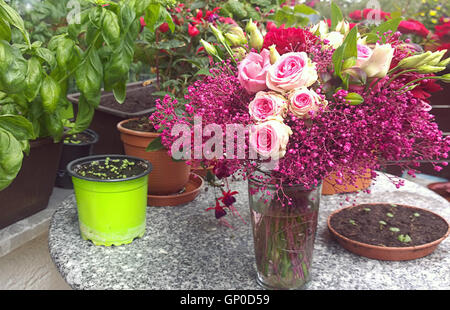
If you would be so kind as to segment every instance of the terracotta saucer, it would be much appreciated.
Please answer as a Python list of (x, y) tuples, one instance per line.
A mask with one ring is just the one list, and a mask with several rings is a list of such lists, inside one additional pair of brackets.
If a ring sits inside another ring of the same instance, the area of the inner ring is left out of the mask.
[(450, 202), (450, 182), (442, 182), (438, 183), (433, 183), (426, 186), (431, 190), (435, 192), (446, 199)]
[(351, 206), (334, 211), (328, 218), (327, 225), (330, 232), (342, 247), (355, 254), (365, 257), (373, 259), (389, 261), (401, 261), (417, 259), (428, 255), (432, 253), (442, 241), (448, 237), (450, 233), (450, 224), (443, 218), (437, 214), (428, 210), (409, 206), (402, 206), (431, 213), (440, 218), (447, 223), (448, 229), (444, 236), (432, 242), (416, 246), (404, 247), (389, 247), (377, 246), (356, 241), (343, 236), (334, 229), (331, 224), (331, 217), (345, 209), (357, 207), (359, 206)]
[(164, 206), (176, 206), (188, 203), (194, 200), (199, 194), (204, 184), (204, 180), (199, 176), (191, 172), (188, 182), (183, 190), (178, 193), (170, 195), (165, 196), (149, 195), (147, 201), (148, 206), (157, 206), (155, 207)]

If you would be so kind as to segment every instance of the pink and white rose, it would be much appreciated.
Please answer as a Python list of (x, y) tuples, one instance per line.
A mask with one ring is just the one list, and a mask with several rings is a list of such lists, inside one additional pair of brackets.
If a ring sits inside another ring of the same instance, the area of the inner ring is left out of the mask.
[(289, 111), (299, 118), (306, 119), (310, 118), (310, 111), (318, 111), (321, 107), (324, 108), (328, 105), (327, 101), (321, 98), (314, 90), (310, 90), (304, 87), (292, 91), (289, 95)]
[(267, 72), (271, 65), (270, 58), (270, 53), (268, 49), (263, 49), (260, 54), (252, 52), (248, 54), (246, 58), (239, 64), (238, 69), (238, 78), (242, 86), (246, 89), (248, 93), (253, 94), (267, 89), (266, 80)]
[(284, 115), (287, 110), (287, 101), (285, 97), (277, 93), (273, 92), (258, 92), (253, 100), (249, 103), (249, 113), (255, 121), (260, 122), (264, 122), (273, 119), (283, 120)]
[(372, 49), (366, 45), (358, 44), (357, 47), (357, 56), (356, 67), (360, 67), (366, 62), (369, 60), (373, 53)]
[(290, 135), (294, 134), (293, 133), (289, 126), (288, 126), (283, 123), (276, 120), (271, 120), (266, 122), (255, 125), (252, 126), (250, 132), (250, 147), (258, 154), (265, 158), (279, 159), (283, 157), (286, 153), (286, 147), (288, 143)]
[(310, 60), (305, 52), (290, 52), (282, 55), (268, 70), (266, 84), (272, 90), (280, 92), (289, 91), (304, 86), (309, 87), (317, 81), (318, 77), (315, 64)]

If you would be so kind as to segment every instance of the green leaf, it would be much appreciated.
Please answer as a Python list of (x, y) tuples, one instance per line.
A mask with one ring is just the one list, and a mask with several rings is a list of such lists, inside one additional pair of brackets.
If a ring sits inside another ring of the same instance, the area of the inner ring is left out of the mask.
[(11, 40), (11, 29), (8, 23), (4, 20), (0, 18), (0, 40), (12, 41)]
[(82, 64), (80, 65), (75, 73), (76, 83), (81, 93), (84, 94), (85, 98), (89, 103), (95, 107), (97, 107), (99, 103), (103, 73), (103, 67), (97, 50), (91, 49), (85, 57)]
[(161, 13), (160, 13), (163, 9), (161, 5), (156, 3), (157, 4), (152, 4), (148, 6), (144, 17), (145, 22), (147, 27), (153, 32), (154, 32), (157, 26), (157, 23), (159, 19)]
[(358, 31), (356, 25), (349, 33), (341, 46), (334, 51), (332, 58), (335, 70), (335, 74), (341, 78), (345, 84), (348, 83), (348, 76), (343, 77), (342, 73), (344, 61), (350, 58), (357, 57), (357, 35)]
[(89, 126), (93, 118), (95, 111), (95, 107), (88, 102), (83, 94), (81, 94), (79, 98), (78, 107), (78, 112), (74, 126), (72, 129), (69, 133), (70, 134), (78, 133), (83, 131), (87, 129)]
[(126, 97), (127, 83), (125, 82), (118, 82), (113, 88), (113, 92), (114, 96), (117, 101), (117, 102), (121, 104), (125, 102)]
[(306, 15), (318, 14), (318, 12), (309, 6), (308, 6), (304, 4), (297, 4), (296, 6), (295, 4), (294, 11), (296, 13), (300, 13)]
[(41, 86), (40, 93), (42, 100), (42, 105), (45, 112), (50, 114), (54, 113), (56, 109), (61, 98), (61, 90), (60, 86), (50, 75), (44, 78)]
[(105, 41), (109, 46), (115, 46), (119, 40), (120, 38), (120, 30), (119, 21), (117, 15), (113, 12), (109, 10), (105, 10), (103, 20), (102, 34)]
[(0, 127), (0, 191), (4, 189), (11, 184), (12, 181), (14, 180), (21, 168), (23, 159), (22, 144), (9, 132)]
[(11, 25), (17, 28), (22, 34), (24, 38), (27, 45), (30, 45), (30, 41), (28, 32), (26, 31), (23, 19), (20, 16), (15, 10), (8, 5), (6, 3), (4, 0), (0, 0), (0, 19), (3, 19)]
[(340, 21), (342, 21), (344, 18), (343, 14), (340, 8), (333, 2), (331, 4), (331, 29), (336, 29), (336, 27)]
[(57, 64), (55, 55), (53, 52), (46, 48), (44, 48), (40, 47), (42, 48), (37, 48), (35, 51), (36, 55), (49, 64), (51, 68), (54, 68), (56, 65)]
[(0, 43), (0, 84), (5, 92), (10, 93), (18, 93), (22, 92), (25, 86), (24, 83), (26, 77), (27, 71), (27, 62), (21, 53), (19, 49), (13, 46), (10, 46), (8, 42), (1, 40)]
[(63, 68), (67, 67), (67, 66), (75, 51), (74, 52), (75, 45), (74, 41), (68, 38), (64, 38), (60, 40), (59, 39), (58, 45), (56, 49), (56, 59), (59, 66)]
[(19, 115), (0, 115), (0, 128), (10, 132), (17, 140), (31, 140), (36, 138), (34, 132), (32, 123), (24, 117)]
[(151, 142), (149, 144), (146, 149), (147, 152), (156, 151), (158, 151), (164, 149), (164, 146), (162, 144), (161, 136), (159, 136)]
[[(367, 43), (374, 43), (378, 41), (379, 37), (380, 34), (381, 35), (384, 33), (389, 31), (389, 30), (393, 32), (397, 31), (399, 25), (403, 18), (399, 17), (398, 18), (394, 18), (387, 21), (375, 28), (367, 35)], [(380, 32), (378, 36), (377, 32)]]
[(204, 68), (200, 69), (200, 70), (196, 72), (194, 76), (202, 75), (211, 76), (212, 76), (212, 73), (211, 73), (209, 68)]
[(357, 53), (358, 28), (355, 25), (350, 31), (347, 36), (345, 40), (346, 44), (344, 54), (344, 60), (354, 57), (357, 58), (358, 54)]

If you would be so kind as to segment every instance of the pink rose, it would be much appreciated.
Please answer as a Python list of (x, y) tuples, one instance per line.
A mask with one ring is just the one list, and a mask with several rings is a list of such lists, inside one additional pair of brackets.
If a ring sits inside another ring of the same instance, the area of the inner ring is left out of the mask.
[(322, 99), (315, 91), (307, 89), (306, 86), (293, 91), (289, 95), (289, 110), (296, 116), (305, 119), (310, 118), (310, 111), (318, 111), (321, 107), (324, 108), (327, 106), (327, 101)]
[(357, 58), (356, 65), (357, 67), (361, 67), (372, 55), (373, 53), (372, 49), (365, 45), (359, 44), (357, 46)]
[(255, 97), (253, 101), (250, 102), (249, 107), (249, 113), (255, 121), (260, 122), (264, 122), (268, 120), (275, 119), (283, 120), (283, 117), (287, 109), (287, 100), (282, 96), (274, 92), (258, 92)]
[(269, 69), (267, 75), (267, 85), (270, 89), (281, 92), (286, 91), (305, 86), (308, 87), (315, 83), (318, 78), (317, 72), (314, 63), (310, 60), (305, 52), (291, 52), (282, 55)]
[(286, 151), (286, 147), (289, 140), (289, 136), (292, 135), (292, 131), (289, 126), (288, 126), (283, 123), (276, 120), (271, 120), (266, 122), (255, 125), (252, 126), (250, 132), (250, 147), (258, 154), (265, 158), (277, 159), (281, 158), (285, 155)]
[(268, 70), (271, 65), (270, 60), (270, 53), (267, 49), (263, 49), (260, 54), (252, 52), (239, 64), (238, 69), (238, 78), (242, 86), (246, 89), (248, 93), (256, 93), (267, 89), (266, 80), (266, 75)]

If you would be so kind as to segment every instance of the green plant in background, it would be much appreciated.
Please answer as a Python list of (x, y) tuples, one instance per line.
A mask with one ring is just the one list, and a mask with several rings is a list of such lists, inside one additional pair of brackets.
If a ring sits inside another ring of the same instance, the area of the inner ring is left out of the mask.
[(421, 5), (418, 11), (414, 16), (419, 20), (429, 29), (434, 29), (434, 27), (440, 23), (441, 17), (448, 17), (450, 13), (450, 2), (446, 0), (421, 0)]
[[(50, 137), (59, 142), (64, 134), (64, 125), (72, 127), (71, 133), (80, 132), (88, 128), (93, 116), (95, 108), (99, 105), (102, 84), (108, 90), (112, 90), (118, 102), (124, 102), (128, 74), (134, 55), (134, 44), (140, 30), (139, 17), (145, 13), (149, 28), (154, 27), (160, 19), (169, 20), (166, 8), (167, 2), (147, 0), (109, 1), (87, 1), (87, 6), (80, 14), (80, 24), (69, 24), (66, 32), (52, 37), (49, 42), (33, 41), (25, 27), (25, 23), (16, 10), (7, 4), (4, 0), (0, 0), (0, 191), (13, 181), (20, 169), (24, 152), (28, 154), (30, 147), (29, 141), (37, 138)], [(75, 123), (68, 123), (67, 119), (73, 116), (67, 111), (70, 106), (66, 98), (69, 80), (74, 80), (81, 93), (78, 112)]]

